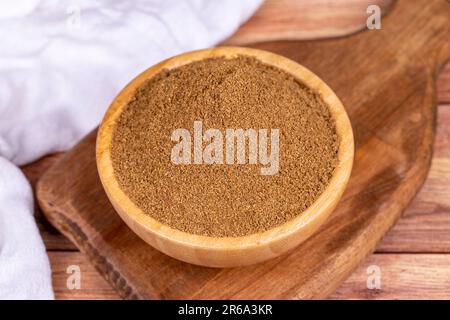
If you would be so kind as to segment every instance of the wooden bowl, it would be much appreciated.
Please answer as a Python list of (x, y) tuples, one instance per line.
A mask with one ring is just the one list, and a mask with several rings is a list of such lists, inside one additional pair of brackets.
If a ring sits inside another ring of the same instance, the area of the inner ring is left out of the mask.
[[(353, 134), (350, 122), (343, 105), (333, 91), (317, 76), (309, 70), (295, 62), (281, 56), (269, 52), (247, 48), (220, 47), (185, 53), (166, 60), (148, 69), (133, 80), (123, 89), (111, 104), (100, 126), (97, 139), (96, 154), (98, 172), (107, 195), (115, 209), (128, 226), (147, 243), (162, 252), (174, 258), (197, 265), (213, 267), (233, 267), (252, 264), (276, 257), (294, 248), (314, 233), (323, 224), (337, 204), (343, 193), (350, 176), (353, 162), (354, 148)], [(116, 122), (122, 110), (133, 96), (135, 90), (145, 81), (164, 69), (172, 69), (191, 62), (214, 57), (234, 57), (238, 55), (253, 56), (266, 64), (275, 66), (291, 74), (303, 83), (320, 94), (329, 107), (335, 122), (336, 130), (340, 140), (337, 166), (329, 184), (321, 195), (310, 207), (288, 222), (264, 232), (240, 237), (211, 237), (191, 234), (174, 229), (157, 221), (134, 204), (121, 189), (114, 174), (111, 158), (111, 141)]]

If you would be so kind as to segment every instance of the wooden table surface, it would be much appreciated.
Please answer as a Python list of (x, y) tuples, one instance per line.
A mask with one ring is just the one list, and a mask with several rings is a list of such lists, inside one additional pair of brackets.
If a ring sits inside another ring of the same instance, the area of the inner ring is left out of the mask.
[[(341, 286), (330, 298), (335, 299), (407, 299), (411, 298), (450, 299), (450, 63), (442, 71), (438, 80), (438, 110), (437, 127), (434, 154), (429, 175), (423, 187), (398, 222), (378, 246), (376, 251)], [(287, 16), (280, 15), (280, 7), (292, 5), (291, 0), (276, 0), (267, 2), (254, 17), (227, 42), (233, 44), (244, 44), (255, 39), (262, 34), (268, 34), (264, 17), (278, 17), (272, 21), (278, 32), (289, 38), (296, 29), (302, 32), (295, 38), (315, 38), (330, 35), (341, 35), (357, 30), (365, 20), (365, 10), (360, 10), (371, 1), (363, 0), (353, 0), (335, 4), (334, 10), (329, 9), (327, 1), (323, 0), (312, 2), (305, 0), (296, 1), (297, 10), (302, 13), (301, 18), (294, 21)], [(53, 285), (57, 299), (119, 299), (118, 295), (90, 264), (74, 245), (50, 225), (36, 206), (36, 218), (49, 255), (53, 273)], [(22, 168), (33, 186), (42, 173), (62, 155), (57, 154), (46, 157)], [(68, 277), (67, 268), (72, 265), (78, 265), (81, 270), (81, 289), (68, 290), (66, 283)], [(373, 266), (379, 267), (381, 289), (367, 289), (368, 278)], [(386, 6), (389, 1), (379, 0), (370, 2)]]

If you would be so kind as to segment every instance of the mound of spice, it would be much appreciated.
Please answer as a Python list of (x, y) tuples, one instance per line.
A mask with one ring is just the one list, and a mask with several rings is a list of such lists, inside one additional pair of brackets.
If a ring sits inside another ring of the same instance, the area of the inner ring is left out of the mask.
[[(119, 117), (113, 136), (111, 154), (114, 173), (122, 189), (137, 206), (163, 224), (188, 233), (218, 237), (237, 237), (262, 232), (284, 223), (299, 215), (317, 199), (327, 186), (336, 166), (339, 143), (334, 124), (327, 105), (319, 95), (282, 70), (265, 64), (254, 58), (240, 56), (232, 59), (217, 58), (194, 62), (169, 71), (165, 70), (141, 85)], [(231, 133), (239, 131), (256, 135), (247, 135), (243, 145), (233, 144)], [(178, 151), (181, 158), (174, 161)]]

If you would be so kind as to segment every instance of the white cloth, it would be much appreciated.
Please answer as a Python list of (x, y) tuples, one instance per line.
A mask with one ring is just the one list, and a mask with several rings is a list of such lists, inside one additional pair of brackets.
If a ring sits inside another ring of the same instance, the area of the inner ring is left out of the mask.
[(68, 1), (46, 0), (0, 1), (0, 226), (0, 299), (11, 298), (49, 299), (53, 297), (50, 268), (43, 244), (33, 218), (33, 198), (29, 184), (16, 165), (22, 165), (49, 153), (68, 149), (84, 135), (98, 124), (108, 105), (121, 88), (142, 70), (165, 58), (186, 51), (213, 46), (234, 32), (240, 24), (248, 18), (260, 4), (261, 0), (174, 0), (104, 1), (86, 0)]

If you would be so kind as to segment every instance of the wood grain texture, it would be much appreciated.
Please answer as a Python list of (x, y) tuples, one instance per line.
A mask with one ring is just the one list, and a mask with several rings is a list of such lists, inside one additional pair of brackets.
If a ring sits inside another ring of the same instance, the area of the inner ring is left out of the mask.
[[(450, 299), (450, 254), (374, 254), (367, 259), (329, 298), (334, 299), (446, 299)], [(379, 267), (380, 273), (380, 289), (368, 289), (367, 283), (369, 275), (373, 275), (373, 269), (369, 268), (373, 266)]]
[[(120, 297), (117, 293), (89, 262), (87, 258), (80, 252), (73, 251), (71, 252), (49, 252), (49, 259), (52, 266), (52, 278), (54, 291), (56, 299), (120, 299)], [(69, 289), (67, 283), (69, 278), (72, 274), (71, 269), (67, 270), (71, 266), (75, 266), (79, 267), (80, 273), (80, 288)]]
[(447, 63), (442, 69), (439, 76), (437, 85), (438, 87), (438, 101), (441, 103), (446, 104), (444, 103), (450, 104), (450, 63)]
[(356, 32), (365, 28), (367, 16), (366, 10), (369, 5), (376, 5), (380, 6), (382, 13), (386, 11), (393, 1), (389, 0), (354, 0), (340, 1), (318, 0), (314, 1), (306, 0), (269, 0), (264, 2), (259, 10), (243, 25), (239, 29), (232, 37), (224, 42), (228, 45), (244, 45), (259, 42), (283, 39), (284, 40), (315, 39), (330, 37), (336, 37), (350, 34)]
[(386, 19), (382, 30), (359, 33), (352, 37), (334, 40), (307, 42), (282, 42), (261, 44), (254, 46), (285, 55), (304, 64), (324, 79), (342, 99), (349, 112), (354, 127), (357, 149), (354, 171), (344, 198), (331, 218), (321, 231), (288, 255), (250, 267), (221, 270), (196, 267), (176, 261), (148, 247), (123, 225), (108, 203), (95, 174), (94, 149), (95, 134), (91, 134), (70, 152), (40, 180), (38, 191), (40, 202), (50, 220), (64, 233), (69, 236), (124, 298), (319, 298), (330, 294), (367, 255), (396, 220), (420, 187), (427, 173), (432, 149), (435, 114), (435, 74), (450, 53), (449, 45), (446, 39), (450, 29), (448, 4), (444, 1), (399, 1)]

